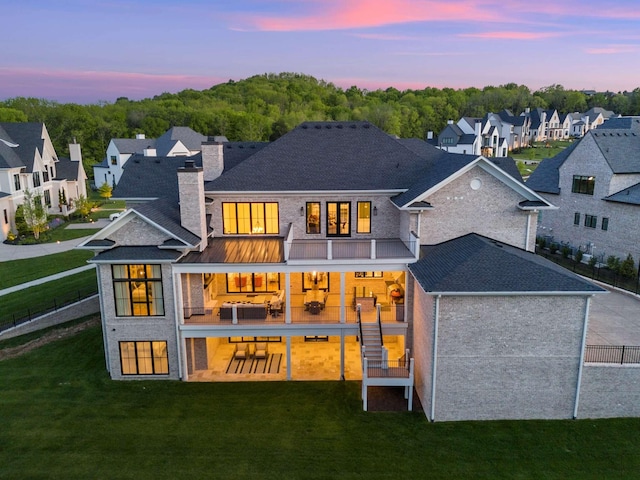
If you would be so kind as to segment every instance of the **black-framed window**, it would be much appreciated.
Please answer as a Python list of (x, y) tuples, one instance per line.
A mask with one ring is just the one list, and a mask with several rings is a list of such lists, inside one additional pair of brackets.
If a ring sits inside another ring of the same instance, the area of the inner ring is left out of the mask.
[(116, 316), (160, 316), (164, 315), (162, 276), (160, 265), (129, 264), (124, 265), (112, 265)]
[(115, 156), (110, 156), (110, 159), (111, 165), (117, 165), (117, 157)]
[(444, 137), (443, 136), (441, 145), (454, 145), (455, 143), (455, 139), (452, 137)]
[(601, 229), (607, 232), (609, 223), (609, 218), (607, 217), (604, 217), (602, 218)]
[(356, 229), (357, 233), (371, 233), (371, 220), (372, 210), (370, 201), (358, 201), (357, 204), (357, 227)]
[(574, 225), (580, 225), (580, 220), (581, 214), (579, 212), (575, 212), (574, 215)]
[(302, 287), (303, 291), (318, 289), (322, 290), (329, 291), (330, 287), (329, 276), (329, 272), (323, 272), (314, 271), (302, 273)]
[(597, 216), (585, 214), (584, 226), (590, 228), (596, 228), (597, 226)]
[(48, 182), (49, 180), (49, 173), (47, 167), (45, 167), (42, 173), (43, 175), (43, 182)]
[(279, 214), (277, 202), (240, 202), (236, 203), (226, 202), (222, 202), (223, 226), (223, 230), (224, 234), (279, 234)]
[(306, 234), (321, 234), (321, 206), (319, 202), (306, 202)]
[(572, 192), (577, 193), (584, 194), (593, 195), (594, 191), (595, 181), (595, 176), (585, 176), (573, 175)]
[(326, 206), (327, 212), (327, 236), (350, 236), (351, 234), (350, 218), (351, 204), (350, 202), (327, 202)]
[(33, 185), (34, 187), (38, 187), (41, 186), (41, 182), (40, 173), (39, 171), (34, 171), (32, 174), (33, 181)]
[(51, 201), (50, 190), (44, 190), (43, 195), (44, 200), (45, 204), (47, 207), (51, 207)]
[(13, 177), (14, 185), (14, 189), (17, 191), (21, 190), (22, 188), (19, 174), (14, 174)]
[[(267, 279), (268, 279), (267, 273), (228, 273), (226, 275), (227, 293), (241, 293), (245, 292), (249, 293), (256, 292), (265, 292), (269, 291)], [(279, 290), (279, 274), (277, 280)]]
[(48, 167), (50, 168), (50, 178), (53, 179), (55, 178), (55, 174), (54, 167), (52, 166)]
[(7, 224), (9, 223), (8, 214), (7, 208), (3, 210), (4, 219), (4, 223)]
[(123, 375), (165, 375), (169, 373), (167, 346), (167, 341), (119, 341), (120, 350), (121, 370)]

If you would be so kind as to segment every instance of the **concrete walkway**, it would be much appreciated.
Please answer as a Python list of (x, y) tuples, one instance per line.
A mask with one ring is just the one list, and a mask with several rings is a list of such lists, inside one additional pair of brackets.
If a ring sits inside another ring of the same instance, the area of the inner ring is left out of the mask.
[[(4, 243), (0, 243), (0, 262), (19, 259), (32, 258), (63, 252), (74, 249), (78, 245), (90, 237), (88, 236), (60, 242), (38, 244), (34, 245), (9, 245)], [(98, 229), (102, 228), (110, 223), (108, 219), (101, 219), (91, 224), (72, 224), (66, 227), (73, 229)]]
[(608, 290), (609, 294), (594, 295), (591, 304), (587, 340), (588, 345), (617, 345), (640, 346), (640, 299), (637, 295), (603, 284), (597, 283)]
[(95, 268), (95, 265), (91, 264), (92, 265), (86, 265), (69, 270), (65, 271), (45, 277), (40, 278), (35, 280), (10, 287), (2, 290), (0, 290), (0, 297), (7, 294), (11, 293), (34, 286), (42, 284), (50, 281), (60, 279), (72, 275)]

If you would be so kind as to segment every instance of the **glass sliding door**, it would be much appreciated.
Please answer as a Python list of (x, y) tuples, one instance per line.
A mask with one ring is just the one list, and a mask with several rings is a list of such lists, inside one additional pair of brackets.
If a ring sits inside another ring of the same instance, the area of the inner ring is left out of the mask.
[(350, 202), (327, 202), (327, 236), (350, 236)]

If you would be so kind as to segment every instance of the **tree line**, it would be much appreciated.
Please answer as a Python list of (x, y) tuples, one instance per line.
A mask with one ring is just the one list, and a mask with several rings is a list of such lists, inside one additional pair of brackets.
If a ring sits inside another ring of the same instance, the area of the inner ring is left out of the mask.
[(84, 163), (88, 175), (93, 175), (90, 166), (103, 160), (111, 138), (134, 138), (136, 133), (143, 133), (149, 138), (158, 137), (172, 126), (187, 126), (204, 135), (224, 135), (231, 141), (273, 141), (303, 121), (348, 121), (367, 120), (387, 132), (405, 138), (426, 138), (428, 130), (439, 133), (449, 120), (457, 121), (461, 116), (481, 117), (488, 113), (508, 109), (517, 116), (526, 108), (556, 109), (560, 113), (583, 112), (592, 107), (602, 107), (622, 115), (640, 115), (640, 88), (628, 92), (587, 94), (573, 90), (566, 90), (560, 85), (552, 85), (533, 92), (527, 86), (510, 83), (503, 85), (461, 89), (427, 87), (421, 90), (398, 90), (392, 87), (370, 91), (353, 86), (343, 89), (323, 80), (299, 73), (271, 73), (254, 76), (240, 81), (231, 80), (201, 91), (186, 89), (178, 93), (163, 93), (154, 97), (136, 101), (121, 97), (112, 103), (106, 102), (84, 105), (57, 102), (39, 98), (16, 97), (0, 102), (0, 122), (45, 122), (58, 155), (68, 155), (68, 144), (75, 140), (82, 145)]

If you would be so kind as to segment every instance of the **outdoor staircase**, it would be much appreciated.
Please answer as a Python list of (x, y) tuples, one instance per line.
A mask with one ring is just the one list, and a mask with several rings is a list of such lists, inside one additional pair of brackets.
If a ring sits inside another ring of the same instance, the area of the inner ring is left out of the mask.
[(379, 324), (377, 323), (361, 323), (361, 329), (362, 335), (361, 342), (362, 355), (367, 358), (369, 363), (380, 365), (383, 360), (383, 347), (381, 334)]

